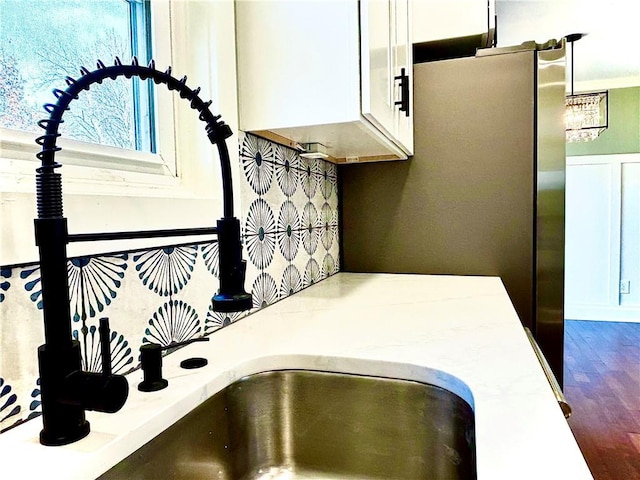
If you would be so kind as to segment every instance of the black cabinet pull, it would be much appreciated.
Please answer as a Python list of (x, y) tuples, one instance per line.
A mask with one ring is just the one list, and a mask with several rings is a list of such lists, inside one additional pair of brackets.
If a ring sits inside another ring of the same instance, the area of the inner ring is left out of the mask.
[(393, 105), (399, 105), (399, 110), (405, 112), (405, 116), (409, 116), (409, 78), (406, 74), (406, 69), (401, 67), (401, 73), (399, 76), (395, 76), (394, 80), (400, 82), (400, 89), (401, 97), (399, 101), (395, 101)]

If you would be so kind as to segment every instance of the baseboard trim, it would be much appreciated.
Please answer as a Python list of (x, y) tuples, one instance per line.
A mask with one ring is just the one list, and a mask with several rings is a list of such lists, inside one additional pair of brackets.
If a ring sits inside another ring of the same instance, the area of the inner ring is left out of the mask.
[(625, 322), (640, 323), (640, 307), (612, 307), (600, 305), (565, 305), (564, 314), (565, 319), (581, 320), (604, 321)]

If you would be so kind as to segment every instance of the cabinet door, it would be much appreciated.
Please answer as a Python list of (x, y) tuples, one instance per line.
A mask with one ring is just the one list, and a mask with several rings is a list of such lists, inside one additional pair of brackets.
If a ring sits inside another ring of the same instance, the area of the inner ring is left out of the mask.
[(495, 27), (495, 0), (411, 0), (413, 29), (412, 34), (413, 43), (420, 43), (467, 36), (482, 34)]
[(409, 155), (413, 153), (413, 59), (411, 27), (410, 19), (411, 17), (409, 0), (395, 0), (395, 19), (392, 23), (394, 32), (393, 43), (395, 65), (394, 66), (394, 78), (400, 76), (404, 68), (407, 85), (403, 94), (400, 81), (394, 81), (394, 90), (393, 99), (397, 101), (401, 100), (404, 94), (408, 96), (407, 107), (406, 111), (401, 110), (398, 105), (395, 105), (394, 112), (395, 137)]
[[(400, 112), (397, 103), (401, 97), (400, 81), (396, 79), (404, 68), (408, 83), (412, 75), (411, 50), (409, 22), (408, 0), (362, 0), (360, 4), (361, 68), (362, 115), (366, 118), (407, 153), (411, 155), (413, 148), (412, 116), (407, 117), (405, 112)], [(412, 90), (410, 82), (407, 88), (410, 96)], [(413, 107), (409, 103), (409, 114)]]
[(236, 17), (237, 60), (240, 129), (247, 131), (267, 130), (337, 123), (359, 119), (360, 109), (359, 89), (360, 75), (359, 71), (358, 6), (356, 1), (326, 1), (274, 0), (270, 1), (239, 1), (235, 3)]

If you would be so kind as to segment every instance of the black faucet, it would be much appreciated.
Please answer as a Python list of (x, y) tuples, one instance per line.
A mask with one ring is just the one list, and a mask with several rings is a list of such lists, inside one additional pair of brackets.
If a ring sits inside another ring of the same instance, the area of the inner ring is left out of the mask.
[[(232, 135), (231, 129), (209, 110), (212, 101), (204, 102), (199, 96), (200, 88), (193, 90), (186, 86), (186, 76), (179, 80), (171, 75), (171, 66), (164, 72), (156, 70), (153, 60), (146, 66), (140, 65), (134, 56), (131, 65), (123, 64), (117, 57), (113, 66), (107, 66), (99, 60), (95, 71), (90, 71), (82, 66), (79, 79), (66, 77), (66, 90), (53, 89), (58, 102), (44, 105), (50, 117), (37, 123), (46, 131), (36, 142), (43, 147), (36, 157), (42, 161), (36, 175), (37, 217), (34, 221), (36, 244), (39, 249), (44, 322), (45, 344), (38, 348), (43, 426), (39, 441), (45, 445), (64, 445), (81, 439), (89, 433), (90, 427), (85, 417), (85, 409), (111, 413), (118, 411), (124, 404), (128, 395), (128, 384), (125, 376), (111, 374), (108, 319), (100, 319), (100, 333), (103, 363), (102, 374), (82, 371), (80, 343), (71, 337), (71, 321), (68, 282), (66, 245), (70, 242), (194, 235), (217, 235), (219, 248), (219, 290), (212, 300), (214, 310), (222, 312), (244, 311), (252, 308), (252, 296), (243, 289), (247, 262), (242, 259), (239, 220), (233, 216), (233, 197), (230, 162), (225, 140)], [(55, 171), (62, 166), (54, 161), (55, 152), (61, 149), (55, 145), (63, 113), (69, 109), (69, 104), (93, 84), (121, 76), (152, 80), (178, 92), (180, 97), (189, 101), (191, 107), (199, 112), (199, 119), (206, 124), (205, 129), (210, 142), (217, 146), (221, 166), (223, 195), (223, 218), (217, 221), (217, 227), (127, 232), (97, 233), (69, 235), (63, 211), (61, 174)]]

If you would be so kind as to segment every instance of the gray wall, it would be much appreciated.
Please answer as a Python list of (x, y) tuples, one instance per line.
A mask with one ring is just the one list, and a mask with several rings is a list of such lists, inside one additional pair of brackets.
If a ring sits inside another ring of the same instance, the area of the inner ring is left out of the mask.
[(531, 325), (533, 308), (532, 289), (534, 261), (534, 176), (533, 149), (534, 141), (533, 64), (531, 54), (515, 55), (447, 61), (415, 66), (415, 156), (408, 161), (341, 166), (343, 227), (343, 271), (479, 275), (501, 276), (524, 325)]

